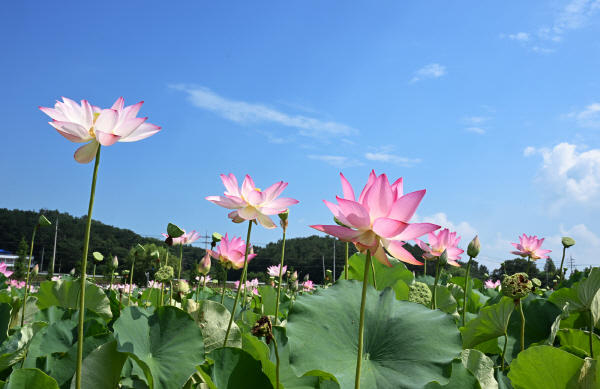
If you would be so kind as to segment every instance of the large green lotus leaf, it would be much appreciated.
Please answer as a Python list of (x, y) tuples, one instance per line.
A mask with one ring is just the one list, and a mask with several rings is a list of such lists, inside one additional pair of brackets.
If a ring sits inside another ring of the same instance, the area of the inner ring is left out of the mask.
[(393, 287), (394, 292), (395, 290), (395, 296), (396, 300), (402, 300), (406, 301), (409, 300), (410, 289), (408, 285), (402, 280), (398, 280), (398, 281)]
[(45, 326), (38, 331), (34, 336), (29, 346), (25, 361), (23, 367), (28, 368), (36, 368), (36, 360), (38, 356), (40, 356), (39, 352), (41, 343), (43, 339), (43, 334), (44, 336), (50, 326)]
[(435, 278), (431, 276), (427, 275), (419, 275), (415, 277), (414, 281), (424, 283), (428, 285), (433, 285), (435, 282)]
[(589, 272), (578, 272), (573, 274), (572, 274), (570, 278), (561, 283), (557, 286), (555, 287), (555, 291), (564, 288), (571, 288), (574, 283), (578, 283), (579, 282), (583, 279), (587, 278)]
[[(273, 387), (276, 387), (277, 382), (276, 375), (276, 365), (270, 359), (270, 351), (267, 345), (258, 338), (247, 333), (242, 336), (242, 348), (247, 352), (255, 359), (261, 362), (263, 372), (268, 376)], [(289, 360), (288, 365), (289, 367)]]
[[(228, 326), (230, 320), (231, 314), (225, 307), (219, 303), (208, 300), (203, 300), (198, 303), (198, 309), (190, 313), (191, 317), (195, 320), (202, 332), (205, 352), (207, 353), (223, 345)], [(227, 345), (231, 347), (242, 347), (241, 331), (235, 323), (232, 323), (230, 333), (228, 338)]]
[[(381, 291), (388, 287), (393, 287), (399, 279), (403, 281), (408, 285), (412, 285), (415, 280), (413, 273), (400, 261), (392, 257), (388, 257), (388, 258), (393, 267), (389, 267), (381, 263), (373, 258), (373, 262), (375, 270), (375, 278), (377, 285), (377, 290)], [(364, 254), (357, 253), (348, 258), (349, 272), (348, 270), (349, 279), (354, 279), (359, 281), (363, 280), (364, 276), (366, 257)], [(369, 270), (369, 284), (374, 285), (373, 278), (373, 271)], [(344, 278), (343, 272), (340, 278)]]
[(32, 322), (35, 314), (40, 309), (36, 306), (37, 298), (33, 296), (28, 296), (27, 301), (24, 309), (23, 306), (23, 300), (21, 299), (14, 301), (12, 305), (11, 320), (9, 324), (10, 328), (20, 325), (23, 312), (25, 308), (24, 324)]
[[(551, 333), (552, 327), (557, 317), (562, 313), (561, 309), (556, 306), (547, 300), (541, 299), (537, 299), (523, 302), (522, 304), (525, 317), (525, 328), (524, 339), (526, 348), (535, 343), (548, 339)], [(512, 359), (516, 358), (520, 351), (520, 342), (521, 320), (520, 313), (515, 312), (510, 318), (508, 329), (508, 338), (506, 355), (505, 359), (507, 363), (511, 363)], [(504, 347), (504, 337), (498, 340), (499, 347)]]
[[(365, 318), (361, 387), (370, 388), (419, 388), (433, 380), (445, 385), (449, 379), (452, 361), (460, 355), (462, 342), (453, 317), (440, 310), (431, 310), (420, 304), (395, 300), (394, 291), (389, 288), (380, 293), (368, 285)], [(354, 387), (358, 341), (358, 327), (363, 283), (355, 280), (340, 280), (328, 289), (318, 290), (312, 295), (299, 297), (290, 312), (287, 325), (287, 333), (290, 345), (290, 364), (298, 377), (312, 370), (321, 370), (333, 374), (342, 388)]]
[[(446, 287), (441, 285), (437, 285), (436, 294), (436, 308), (440, 309), (447, 313), (451, 314), (458, 318), (457, 307), (458, 305), (451, 293)], [(433, 285), (428, 285), (433, 295)]]
[(468, 349), (472, 348), (480, 343), (503, 336), (507, 330), (509, 319), (515, 307), (513, 300), (507, 297), (503, 297), (499, 303), (488, 307), (483, 307), (480, 311), (478, 317), (468, 322), (466, 326), (459, 328), (463, 338), (463, 348)]
[(426, 385), (424, 389), (434, 389), (438, 388), (451, 389), (481, 389), (481, 386), (478, 381), (476, 377), (465, 367), (460, 359), (455, 359), (452, 364), (452, 374), (448, 383), (443, 386), (436, 382), (431, 382)]
[[(590, 344), (590, 335), (588, 331), (577, 330), (569, 329), (565, 329), (558, 331), (557, 335), (562, 346), (573, 346), (578, 348), (591, 355)], [(592, 334), (592, 342), (594, 350), (594, 355), (600, 355), (600, 338), (597, 334)]]
[[(60, 306), (64, 308), (70, 308), (77, 309), (78, 299), (80, 286), (80, 282), (59, 280), (57, 281), (48, 281), (42, 282), (38, 291), (33, 295), (38, 298), (37, 305), (40, 310), (52, 306)], [(106, 322), (110, 321), (113, 315), (110, 309), (110, 302), (103, 291), (98, 287), (92, 283), (86, 282), (85, 287), (85, 307), (92, 310), (100, 315)]]
[(141, 300), (149, 300), (148, 305), (153, 305), (151, 306), (157, 307), (159, 306), (160, 296), (161, 290), (156, 288), (147, 288), (142, 294)]
[[(125, 361), (127, 358), (126, 354), (121, 353), (117, 351), (117, 341), (113, 341), (100, 346), (88, 354), (82, 362), (81, 375), (81, 389), (113, 389), (117, 387), (120, 380), (120, 373)], [(73, 380), (70, 389), (76, 389), (76, 382)]]
[[(67, 321), (60, 321), (49, 326), (48, 329), (42, 339), (39, 350), (39, 354), (40, 356), (56, 353), (62, 353), (67, 352), (68, 349), (77, 342), (78, 336), (78, 322), (69, 320)], [(84, 338), (95, 335), (108, 332), (107, 328), (94, 319), (84, 321), (83, 332)]]
[(504, 337), (503, 335), (502, 337), (490, 339), (490, 340), (477, 344), (474, 349), (486, 354), (495, 354), (499, 355), (502, 354), (502, 348), (499, 347), (500, 339), (502, 339), (502, 345), (503, 347)]
[(482, 389), (494, 389), (498, 387), (498, 384), (494, 377), (494, 364), (492, 360), (483, 353), (476, 350), (469, 349), (467, 350), (463, 350), (461, 354), (461, 359), (463, 364), (477, 379)]
[(11, 316), (12, 306), (7, 303), (0, 303), (0, 345), (8, 336), (8, 329), (10, 328)]
[(0, 347), (0, 371), (1, 371), (11, 366), (25, 357), (28, 348), (33, 338), (40, 329), (46, 327), (48, 323), (40, 322), (32, 322), (19, 329), (5, 340)]
[[(275, 314), (276, 303), (277, 293), (277, 289), (270, 286), (265, 285), (257, 288), (262, 299), (263, 309), (262, 314), (265, 315), (274, 316)], [(278, 315), (280, 318), (285, 317), (290, 308), (291, 302), (290, 298), (289, 298), (282, 289), (280, 297), (280, 305)]]
[(46, 389), (58, 389), (56, 381), (38, 369), (30, 369), (26, 368), (24, 369), (16, 370), (11, 374), (9, 382), (3, 387), (6, 389), (31, 389), (35, 388)]
[(539, 389), (592, 388), (596, 386), (587, 386), (590, 380), (593, 380), (595, 373), (595, 360), (593, 364), (562, 350), (548, 346), (539, 346), (530, 348), (520, 353), (518, 358), (513, 361), (508, 375), (515, 389)]
[(550, 331), (548, 338), (536, 343), (531, 344), (530, 346), (540, 346), (542, 345), (553, 346), (557, 333), (561, 326), (561, 322), (564, 318), (569, 316), (568, 309), (568, 302), (562, 309), (563, 312), (558, 316), (556, 318), (554, 322), (551, 326)]
[(209, 378), (214, 387), (220, 389), (237, 389), (250, 387), (253, 389), (273, 389), (271, 382), (267, 376), (262, 370), (260, 362), (255, 359), (246, 351), (240, 348), (226, 347), (222, 347), (214, 350), (206, 356), (215, 362), (209, 366), (202, 366), (203, 371)]
[[(60, 388), (67, 389), (71, 387), (71, 382), (76, 370), (76, 365), (78, 346), (78, 342), (75, 342), (68, 350), (55, 361), (51, 367), (49, 374), (52, 377), (56, 380)], [(91, 352), (104, 344), (115, 341), (115, 340), (112, 334), (100, 334), (84, 338), (83, 343), (83, 348), (82, 357), (86, 358)]]
[[(230, 297), (226, 295), (224, 298), (223, 305), (227, 308), (229, 312), (232, 312), (235, 301), (235, 299)], [(221, 295), (215, 295), (208, 297), (206, 300), (214, 301), (220, 303), (221, 301)], [(240, 313), (242, 312), (242, 308), (240, 303), (238, 301), (238, 304), (236, 310), (236, 315), (235, 319), (239, 318)], [(241, 301), (241, 296), (240, 299)]]
[(151, 313), (140, 307), (126, 307), (121, 313), (120, 317), (114, 324), (114, 335), (118, 341), (118, 351), (126, 353), (136, 361), (144, 371), (145, 376), (148, 381), (150, 389), (180, 389), (192, 374), (196, 373), (196, 366), (204, 363), (204, 347), (202, 333), (195, 321), (189, 314), (175, 307), (165, 306), (157, 308)]

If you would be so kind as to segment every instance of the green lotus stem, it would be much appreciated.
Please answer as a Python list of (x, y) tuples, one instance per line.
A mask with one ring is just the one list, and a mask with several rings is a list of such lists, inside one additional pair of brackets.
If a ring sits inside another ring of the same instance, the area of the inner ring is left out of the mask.
[(85, 301), (85, 277), (87, 265), (87, 259), (90, 233), (96, 185), (98, 169), (100, 157), (101, 145), (98, 145), (95, 162), (90, 198), (88, 213), (86, 223), (86, 227), (82, 257), (80, 284), (80, 301), (78, 327), (78, 343), (76, 367), (76, 389), (81, 389), (81, 373), (83, 354), (84, 309)]
[(280, 379), (279, 378), (280, 364), (280, 360), (279, 356), (277, 343), (274, 336), (272, 336), (271, 339), (272, 340), (274, 344), (274, 348), (276, 357), (276, 378), (277, 384), (276, 389), (279, 389), (279, 383)]
[(96, 267), (96, 263), (94, 263), (93, 276), (93, 282), (95, 285), (95, 277)]
[(182, 254), (183, 246), (184, 245), (180, 244), (180, 264), (178, 274), (178, 280), (180, 279), (181, 271), (183, 265), (182, 258)]
[(501, 359), (501, 371), (504, 371), (504, 364), (506, 351), (507, 345), (508, 336), (505, 330), (504, 337), (505, 335), (505, 340), (503, 349)]
[(375, 272), (374, 261), (371, 260), (371, 267), (373, 274), (373, 284), (376, 290), (377, 290), (376, 274)]
[(564, 280), (564, 268), (563, 268), (566, 251), (566, 247), (564, 245), (563, 247), (563, 253), (560, 268), (560, 278), (559, 282), (562, 283)]
[[(198, 302), (198, 298), (199, 288), (200, 282), (199, 280), (197, 286), (196, 291), (195, 300), (196, 304)], [(204, 287), (203, 285), (203, 289), (204, 291)]]
[(114, 268), (113, 270), (111, 266), (111, 278), (109, 287), (108, 292), (109, 290), (109, 299), (110, 299), (112, 291), (113, 280), (114, 276)]
[(203, 285), (203, 293), (205, 290), (207, 279), (207, 275), (204, 276)]
[(161, 292), (159, 300), (159, 307), (163, 305), (164, 301), (164, 282), (162, 282), (161, 285)]
[(439, 279), (439, 258), (436, 262), (436, 274), (433, 291), (432, 297), (431, 308), (433, 310), (437, 308), (436, 305), (436, 295), (437, 287)]
[(521, 317), (521, 327), (520, 336), (521, 352), (524, 351), (524, 347), (525, 343), (524, 339), (525, 327), (525, 319), (523, 309), (522, 300), (519, 300), (519, 309)]
[(591, 358), (593, 359), (594, 357), (593, 344), (594, 326), (592, 314), (591, 309), (589, 312), (588, 310), (589, 318), (589, 326), (590, 324), (589, 332), (590, 352)]
[(467, 325), (466, 324), (466, 310), (468, 295), (468, 289), (470, 284), (469, 281), (470, 268), (472, 261), (472, 257), (469, 257), (469, 261), (467, 266), (465, 282), (464, 296), (463, 305), (463, 326)]
[(21, 327), (23, 327), (24, 323), (24, 319), (26, 304), (28, 294), (29, 280), (30, 271), (32, 254), (33, 250), (35, 234), (39, 226), (39, 224), (37, 224), (33, 231), (32, 240), (29, 259), (29, 263), (27, 269), (27, 274), (24, 299), (23, 304), (23, 309), (21, 321)]
[(169, 306), (172, 306), (173, 304), (173, 293), (172, 280), (169, 281), (170, 285), (170, 293)]
[(528, 256), (527, 270), (526, 272), (529, 278), (530, 263), (531, 261), (531, 256)]
[(427, 259), (425, 259), (424, 262), (424, 270), (423, 274), (424, 276), (426, 275), (426, 271)]
[(367, 290), (369, 275), (369, 271), (371, 259), (371, 253), (369, 248), (366, 255), (365, 270), (363, 280), (363, 285), (361, 303), (359, 325), (358, 349), (357, 364), (355, 382), (355, 389), (360, 389), (360, 384), (361, 371), (363, 348), (364, 322), (366, 299)]
[(132, 265), (130, 275), (130, 285), (128, 299), (128, 306), (130, 306), (132, 289), (133, 277), (134, 265), (135, 259), (135, 255), (132, 262)]
[(277, 290), (277, 294), (275, 312), (275, 324), (277, 324), (278, 317), (278, 313), (280, 298), (281, 285), (283, 272), (284, 256), (285, 249), (286, 235), (286, 230), (284, 227), (283, 232), (283, 237), (282, 248), (280, 265), (279, 270), (279, 284)]
[(348, 280), (348, 269), (349, 251), (349, 242), (346, 242), (345, 253), (345, 266), (344, 268), (345, 280)]
[[(228, 338), (234, 318), (242, 287), (241, 281), (240, 282), (233, 307), (230, 319), (223, 346), (224, 348), (227, 344)], [(250, 239), (252, 224), (253, 220), (249, 220), (249, 223), (247, 236), (245, 253), (244, 268), (242, 276), (246, 273), (247, 269), (248, 258), (250, 246)]]
[[(119, 313), (121, 313), (122, 303), (122, 292), (118, 293), (120, 294), (119, 305)], [(121, 289), (120, 289), (121, 291), (123, 290)]]
[(227, 282), (227, 276), (228, 270), (229, 269), (225, 268), (225, 276), (223, 285), (222, 290), (221, 304), (223, 304), (225, 295), (226, 284)]

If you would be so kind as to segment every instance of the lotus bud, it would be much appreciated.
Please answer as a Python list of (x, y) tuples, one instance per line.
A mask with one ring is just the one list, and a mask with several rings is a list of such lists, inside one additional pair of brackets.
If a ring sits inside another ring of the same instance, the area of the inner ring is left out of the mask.
[(297, 281), (298, 277), (298, 274), (296, 270), (290, 277), (290, 281), (295, 282), (293, 281)]
[(309, 279), (309, 274), (306, 274), (304, 278), (304, 282), (308, 281)]
[(114, 270), (115, 269), (119, 266), (118, 260), (116, 254), (113, 258), (112, 263), (111, 261), (111, 266)]
[(211, 258), (209, 254), (207, 253), (200, 262), (198, 266), (198, 272), (203, 275), (205, 276), (210, 272), (211, 264)]
[(286, 272), (286, 277), (289, 279), (291, 275), (291, 272), (289, 271)]
[(527, 274), (523, 273), (517, 273), (510, 276), (506, 276), (502, 282), (501, 289), (502, 293), (506, 296), (511, 298), (514, 300), (518, 300), (523, 298), (527, 296), (530, 292), (534, 290), (534, 286), (532, 282), (528, 278)]
[(562, 239), (562, 243), (565, 248), (568, 248), (576, 244), (575, 240), (569, 237), (563, 237)]
[(70, 276), (74, 276), (75, 274), (75, 268), (74, 268), (70, 271), (69, 275), (70, 273)]
[(448, 254), (446, 248), (439, 257), (438, 261), (440, 266), (445, 266), (448, 262)]
[(469, 243), (467, 251), (467, 255), (472, 258), (476, 258), (480, 251), (481, 247), (481, 245), (478, 236), (477, 236)]
[(296, 292), (298, 289), (298, 280), (296, 279), (292, 284), (291, 286), (291, 290), (292, 292)]
[(39, 266), (36, 264), (31, 271), (31, 273), (32, 277), (38, 276), (37, 275), (39, 271)]
[(137, 258), (138, 254), (143, 254), (145, 253), (145, 249), (142, 245), (138, 244), (137, 244), (135, 248), (135, 255)]
[(269, 344), (272, 338), (272, 325), (270, 320), (268, 316), (262, 316), (254, 325), (251, 330), (251, 335), (258, 337), (266, 337), (267, 344)]
[(44, 227), (52, 225), (51, 224), (51, 222), (43, 215), (42, 214), (39, 218), (38, 222), (38, 226)]
[(93, 252), (93, 260), (96, 265), (100, 262), (103, 261), (103, 257), (104, 258), (102, 254), (98, 252)]

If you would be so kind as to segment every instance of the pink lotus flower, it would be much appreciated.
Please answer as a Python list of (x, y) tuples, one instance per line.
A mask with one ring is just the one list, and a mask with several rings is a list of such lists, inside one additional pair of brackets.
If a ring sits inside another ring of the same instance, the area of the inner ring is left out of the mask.
[(297, 200), (289, 198), (284, 198), (276, 199), (288, 184), (282, 181), (275, 184), (268, 188), (263, 192), (255, 186), (254, 182), (248, 174), (246, 176), (241, 189), (238, 188), (238, 183), (236, 178), (232, 173), (227, 176), (222, 173), (221, 178), (227, 190), (224, 194), (226, 196), (212, 196), (206, 197), (207, 200), (228, 209), (235, 209), (228, 216), (233, 222), (240, 223), (246, 220), (257, 220), (263, 227), (271, 229), (277, 227), (268, 215), (272, 215), (284, 213), (290, 205), (298, 204)]
[(344, 226), (332, 225), (315, 225), (311, 227), (346, 241), (352, 241), (361, 253), (365, 253), (369, 248), (374, 257), (386, 266), (392, 266), (387, 257), (385, 250), (399, 260), (412, 264), (423, 265), (406, 250), (402, 246), (406, 240), (410, 240), (439, 229), (438, 225), (427, 223), (409, 223), (426, 191), (422, 190), (403, 195), (403, 181), (401, 177), (390, 186), (387, 176), (383, 174), (377, 177), (373, 170), (366, 185), (363, 189), (357, 202), (352, 187), (340, 172), (344, 195), (344, 199), (336, 196), (339, 206), (323, 200), (333, 214)]
[(541, 250), (540, 248), (545, 238), (537, 239), (537, 236), (526, 236), (524, 233), (523, 236), (519, 238), (520, 243), (510, 243), (519, 251), (513, 251), (510, 253), (524, 257), (529, 257), (535, 261), (541, 258), (547, 258), (549, 257), (543, 254), (551, 253), (551, 250)]
[(8, 271), (7, 269), (7, 265), (5, 262), (1, 262), (3, 263), (0, 263), (0, 273), (7, 277), (10, 277), (13, 273), (12, 271)]
[[(245, 289), (247, 290), (251, 290), (251, 292), (255, 295), (259, 295), (259, 293), (257, 289), (256, 290), (256, 286), (258, 286), (258, 279), (255, 279), (251, 281), (246, 281), (245, 285)], [(240, 282), (239, 280), (234, 283), (234, 288), (238, 290)], [(241, 288), (244, 289), (244, 286)]]
[[(187, 234), (185, 229), (182, 229), (184, 233), (181, 237), (175, 238), (173, 238), (173, 245), (178, 244), (190, 244), (194, 242), (202, 236), (194, 230), (188, 233)], [(163, 233), (161, 234), (167, 238), (170, 236), (167, 234)]]
[(278, 278), (280, 275), (281, 274), (285, 274), (287, 269), (287, 265), (283, 266), (283, 269), (280, 273), (280, 266), (282, 265), (275, 265), (277, 266), (272, 266), (268, 267), (268, 272), (269, 276)]
[[(244, 265), (244, 261), (246, 246), (245, 242), (240, 238), (233, 237), (233, 238), (230, 242), (227, 233), (221, 240), (215, 251), (207, 250), (213, 258), (220, 260), (227, 269), (241, 269)], [(258, 254), (248, 254), (248, 262), (257, 255)]]
[(484, 286), (488, 289), (495, 289), (495, 288), (500, 286), (501, 284), (500, 280), (498, 280), (495, 282), (494, 282), (491, 280), (487, 280), (486, 282), (485, 280)]
[[(205, 276), (198, 276), (194, 278), (201, 283), (205, 282), (204, 281)], [(211, 281), (213, 279), (209, 276), (206, 276), (206, 281), (207, 283)]]
[(54, 120), (48, 123), (53, 126), (59, 133), (72, 142), (79, 143), (91, 142), (79, 148), (73, 156), (78, 163), (89, 163), (94, 159), (99, 145), (110, 146), (117, 142), (132, 142), (146, 138), (158, 132), (162, 128), (146, 122), (147, 118), (137, 118), (136, 116), (144, 101), (124, 108), (124, 100), (121, 96), (109, 110), (90, 105), (86, 100), (82, 100), (81, 106), (69, 99), (63, 97), (63, 102), (57, 102), (54, 108), (38, 107)]
[(456, 232), (450, 233), (448, 229), (444, 229), (437, 234), (431, 233), (428, 234), (429, 245), (418, 239), (414, 240), (424, 252), (423, 257), (427, 260), (431, 260), (440, 256), (444, 250), (447, 250), (448, 258), (448, 262), (450, 265), (459, 267), (461, 266), (457, 261), (462, 258), (459, 256), (465, 251), (457, 247), (461, 237), (456, 238)]
[(160, 282), (154, 281), (150, 281), (148, 285), (149, 288), (152, 288), (161, 289), (162, 285)]
[(314, 285), (312, 281), (308, 280), (303, 283), (303, 287), (304, 291), (310, 291), (314, 289)]

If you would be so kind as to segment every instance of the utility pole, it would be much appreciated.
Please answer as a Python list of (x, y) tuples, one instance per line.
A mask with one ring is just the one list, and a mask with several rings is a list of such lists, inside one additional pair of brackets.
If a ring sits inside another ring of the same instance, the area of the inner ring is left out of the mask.
[(323, 278), (324, 280), (326, 276), (325, 267), (324, 255), (322, 255), (323, 269)]
[(208, 248), (208, 243), (209, 239), (208, 238), (208, 233), (206, 229), (206, 235), (204, 237), (205, 249), (207, 252)]
[(58, 219), (57, 217), (55, 233), (54, 248), (53, 256), (51, 265), (51, 269), (49, 273), (52, 276), (54, 276), (54, 270), (56, 251), (57, 234), (58, 224)]
[(335, 243), (336, 239), (334, 237), (333, 242), (333, 278), (332, 283), (336, 280), (336, 276), (335, 259)]

